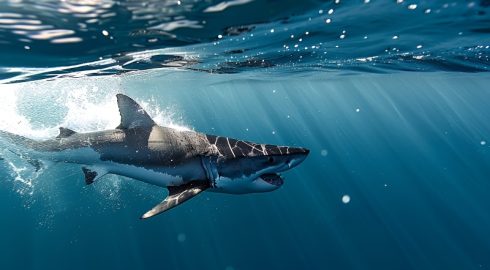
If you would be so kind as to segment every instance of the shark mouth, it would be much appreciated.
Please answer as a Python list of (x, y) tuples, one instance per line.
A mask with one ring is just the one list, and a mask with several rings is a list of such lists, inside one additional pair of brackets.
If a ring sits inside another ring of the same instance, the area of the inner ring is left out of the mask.
[(259, 177), (259, 178), (268, 183), (275, 186), (281, 186), (284, 182), (280, 175), (272, 173), (268, 174), (264, 174)]

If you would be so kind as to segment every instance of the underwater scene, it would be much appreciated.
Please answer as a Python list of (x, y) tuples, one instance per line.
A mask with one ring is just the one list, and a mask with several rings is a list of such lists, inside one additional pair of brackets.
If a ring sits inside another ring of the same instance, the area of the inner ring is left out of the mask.
[(168, 0), (0, 0), (0, 227), (0, 269), (202, 269), (225, 270), (274, 269), (490, 269), (490, 1), (326, 0)]

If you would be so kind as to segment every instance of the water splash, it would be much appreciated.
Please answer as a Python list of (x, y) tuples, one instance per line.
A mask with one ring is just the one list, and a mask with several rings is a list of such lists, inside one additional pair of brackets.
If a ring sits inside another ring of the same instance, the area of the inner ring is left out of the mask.
[[(112, 129), (119, 125), (120, 118), (115, 95), (119, 92), (120, 82), (117, 78), (95, 80), (91, 83), (80, 84), (76, 79), (62, 82), (47, 82), (35, 85), (41, 89), (46, 88), (53, 89), (48, 93), (31, 91), (32, 84), (22, 84), (9, 85), (2, 89), (2, 99), (0, 99), (0, 130), (6, 131), (27, 137), (39, 140), (51, 138), (57, 135), (59, 126), (66, 127), (81, 132), (87, 132)], [(36, 168), (31, 164), (17, 155), (5, 149), (2, 154), (3, 162), (7, 164), (14, 182), (13, 186), (16, 192), (22, 196), (27, 198), (33, 195), (37, 188), (39, 179), (41, 179), (47, 167), (51, 170), (56, 170), (56, 166), (47, 166), (40, 168)], [(183, 124), (176, 107), (161, 108), (156, 99), (151, 98), (147, 100), (136, 99), (148, 112), (154, 119), (157, 124), (181, 130), (192, 130)], [(99, 191), (106, 197), (112, 198), (117, 205), (120, 182), (117, 177), (111, 177), (110, 181), (105, 181), (111, 184), (102, 185)], [(74, 175), (66, 175), (67, 179)], [(114, 83), (119, 86), (114, 88)]]

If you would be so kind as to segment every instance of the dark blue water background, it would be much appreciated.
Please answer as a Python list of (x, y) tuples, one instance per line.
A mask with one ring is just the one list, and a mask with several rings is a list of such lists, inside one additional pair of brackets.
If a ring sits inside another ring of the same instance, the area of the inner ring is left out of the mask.
[(490, 86), (489, 66), (490, 26), (489, 1), (311, 1), (92, 1), (0, 1), (0, 129), (38, 139), (56, 136), (59, 125), (82, 131), (114, 128), (120, 122), (114, 95), (121, 92), (132, 96), (146, 108), (159, 124), (267, 143), (308, 147), (312, 151), (305, 162), (285, 175), (285, 185), (275, 192), (240, 196), (206, 193), (167, 213), (143, 222), (138, 217), (165, 197), (166, 190), (121, 177), (108, 175), (92, 186), (85, 186), (79, 165), (56, 164), (37, 174), (27, 163), (1, 149), (0, 178), (0, 269), (473, 269), (490, 269)]

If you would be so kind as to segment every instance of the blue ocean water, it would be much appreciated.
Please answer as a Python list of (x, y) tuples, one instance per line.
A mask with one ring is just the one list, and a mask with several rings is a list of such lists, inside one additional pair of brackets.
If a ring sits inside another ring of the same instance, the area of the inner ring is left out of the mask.
[(285, 185), (271, 193), (240, 195), (205, 193), (176, 208), (150, 220), (139, 220), (140, 215), (165, 198), (166, 190), (112, 174), (87, 187), (79, 165), (55, 164), (40, 172), (3, 148), (0, 163), (0, 269), (482, 269), (490, 269), (490, 113), (488, 103), (490, 99), (490, 27), (490, 1), (279, 1), (243, 0), (221, 1), (67, 1), (0, 1), (0, 129), (40, 140), (57, 135), (59, 125), (83, 132), (113, 128), (120, 124), (115, 95), (123, 92), (142, 104), (158, 124), (260, 142), (307, 147), (312, 151), (303, 164), (285, 174)]

